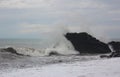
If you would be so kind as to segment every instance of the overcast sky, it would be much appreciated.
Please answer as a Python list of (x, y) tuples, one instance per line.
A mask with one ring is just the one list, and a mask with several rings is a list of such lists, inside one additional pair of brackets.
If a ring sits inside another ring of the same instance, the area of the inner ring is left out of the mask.
[(0, 38), (39, 38), (44, 36), (44, 35), (53, 31), (57, 28), (65, 28), (69, 31), (75, 32), (79, 32), (86, 31), (90, 33), (99, 37), (118, 38), (120, 38), (120, 0), (0, 0)]

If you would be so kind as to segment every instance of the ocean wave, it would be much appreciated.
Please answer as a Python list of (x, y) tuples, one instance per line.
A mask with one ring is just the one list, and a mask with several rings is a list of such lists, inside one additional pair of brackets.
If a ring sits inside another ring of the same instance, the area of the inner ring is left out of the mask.
[(8, 52), (19, 55), (32, 56), (45, 56), (58, 55), (66, 55), (79, 54), (77, 51), (67, 48), (63, 45), (62, 46), (64, 47), (60, 47), (60, 46), (55, 48), (51, 48), (41, 49), (37, 49), (24, 47), (20, 48), (16, 47), (12, 47), (2, 48), (0, 50), (2, 52)]

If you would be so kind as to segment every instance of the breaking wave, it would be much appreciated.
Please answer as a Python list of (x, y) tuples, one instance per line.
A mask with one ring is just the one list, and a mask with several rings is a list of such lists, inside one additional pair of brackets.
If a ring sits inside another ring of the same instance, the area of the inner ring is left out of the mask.
[(58, 35), (60, 36), (53, 39), (54, 41), (51, 42), (53, 43), (50, 43), (49, 47), (45, 48), (37, 49), (38, 48), (34, 49), (36, 48), (22, 47), (12, 47), (15, 51), (16, 49), (16, 52), (23, 55), (36, 56), (48, 56), (53, 54), (66, 55), (79, 54), (74, 48), (70, 41), (67, 40), (64, 36), (65, 35)]
[(35, 56), (46, 56), (55, 54), (60, 55), (69, 55), (78, 54), (80, 53), (76, 51), (73, 46), (71, 42), (65, 38), (67, 37), (63, 36), (65, 35), (67, 31), (66, 30), (62, 28), (63, 29), (58, 28), (60, 29), (55, 29), (57, 30), (50, 33), (48, 33), (50, 34), (46, 37), (50, 39), (46, 41), (50, 41), (46, 44), (43, 43), (43, 45), (46, 45), (46, 47), (42, 48), (42, 44), (40, 48), (28, 47), (30, 46), (26, 47), (22, 47), (10, 46), (8, 47), (12, 47), (16, 52), (17, 53), (24, 55)]

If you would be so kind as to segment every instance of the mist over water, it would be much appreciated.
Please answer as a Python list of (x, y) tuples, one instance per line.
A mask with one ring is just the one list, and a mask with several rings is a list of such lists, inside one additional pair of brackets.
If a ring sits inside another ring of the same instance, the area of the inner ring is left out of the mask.
[[(50, 26), (48, 27), (52, 30), (48, 30), (50, 31), (46, 33), (45, 34), (42, 38), (38, 39), (9, 39), (5, 40), (5, 39), (0, 40), (0, 46), (2, 47), (6, 46), (4, 47), (13, 47), (17, 52), (18, 53), (26, 55), (35, 56), (44, 56), (48, 55), (53, 52), (59, 54), (64, 55), (79, 54), (79, 52), (77, 52), (74, 48), (74, 47), (70, 41), (66, 39), (66, 37), (64, 35), (69, 32), (72, 32), (69, 26), (51, 26), (51, 29)], [(84, 29), (87, 27), (81, 27), (80, 25), (80, 30), (79, 28), (77, 32), (79, 33), (80, 32), (86, 32), (93, 36), (94, 37), (100, 40), (100, 41), (104, 41), (102, 40), (106, 41), (106, 39), (102, 38), (102, 39), (98, 37), (97, 36), (94, 32), (92, 35), (92, 31), (89, 30), (91, 29)]]
[(68, 32), (68, 29), (63, 26), (58, 26), (60, 27), (54, 27), (54, 29), (50, 32), (46, 34), (44, 38), (47, 38), (45, 39), (9, 39), (5, 40), (5, 38), (3, 43), (3, 40), (0, 41), (2, 45), (5, 45), (7, 47), (13, 47), (17, 52), (18, 53), (26, 55), (35, 56), (44, 56), (48, 55), (52, 52), (57, 53), (63, 55), (65, 55), (78, 54), (77, 50), (76, 52), (71, 42), (66, 39), (64, 35)]

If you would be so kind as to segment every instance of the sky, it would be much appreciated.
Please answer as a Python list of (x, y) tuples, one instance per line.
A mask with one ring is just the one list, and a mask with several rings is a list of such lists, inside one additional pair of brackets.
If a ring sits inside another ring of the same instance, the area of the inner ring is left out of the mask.
[(103, 37), (110, 38), (120, 38), (120, 0), (0, 0), (0, 38), (39, 38), (43, 37), (47, 34), (57, 31), (57, 30), (62, 31), (63, 29), (70, 32), (88, 32), (91, 34), (97, 36), (95, 37), (105, 38)]

